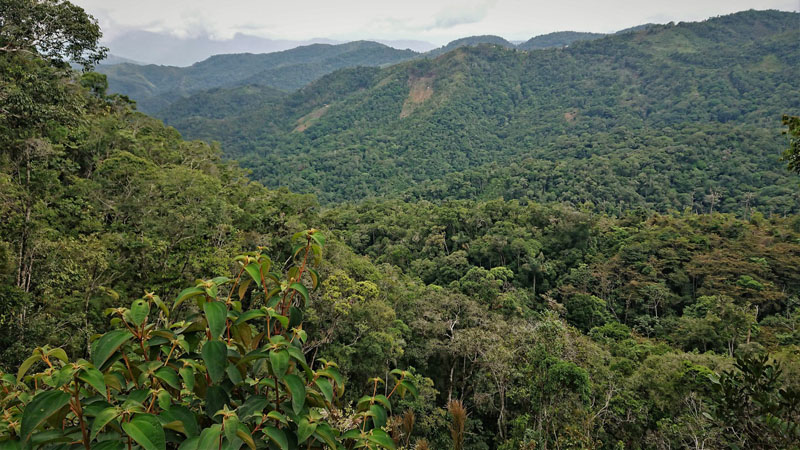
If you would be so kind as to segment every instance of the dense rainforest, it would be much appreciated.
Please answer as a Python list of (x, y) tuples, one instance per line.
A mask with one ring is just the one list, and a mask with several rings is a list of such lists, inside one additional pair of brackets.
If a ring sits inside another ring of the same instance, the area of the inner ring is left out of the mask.
[[(481, 450), (543, 449), (798, 448), (800, 426), (800, 216), (795, 215), (799, 179), (784, 167), (798, 171), (800, 128), (797, 112), (797, 14), (752, 11), (696, 24), (660, 26), (554, 50), (527, 52), (480, 46), (387, 68), (345, 68), (289, 95), (261, 85), (204, 92), (176, 104), (203, 129), (218, 133), (222, 146), (183, 139), (178, 131), (136, 110), (128, 97), (109, 93), (106, 76), (89, 70), (104, 54), (96, 21), (64, 0), (12, 0), (0, 6), (0, 449), (378, 448)], [(605, 91), (629, 90), (628, 109), (612, 104), (596, 114)], [(521, 82), (545, 75), (559, 90)], [(579, 102), (570, 121), (558, 102)], [(630, 78), (607, 79), (624, 65)], [(431, 97), (405, 107), (410, 92), (423, 97)], [(252, 172), (225, 158), (240, 155)], [(549, 61), (564, 72), (535, 69)], [(714, 82), (724, 69), (738, 75)], [(741, 91), (729, 91), (734, 79), (742, 79)], [(75, 72), (66, 59), (86, 67)], [(554, 115), (565, 121), (551, 130)]]
[(496, 46), (462, 47), (433, 59), (415, 60), (386, 68), (356, 68), (335, 72), (283, 98), (267, 93), (260, 107), (227, 114), (218, 112), (226, 97), (224, 91), (183, 100), (157, 114), (188, 137), (220, 142), (224, 152), (254, 171), (252, 176), (270, 187), (286, 186), (295, 192), (313, 193), (324, 203), (383, 197), (432, 200), (499, 198), (566, 203), (579, 207), (590, 202), (598, 212), (615, 213), (638, 206), (661, 211), (732, 212), (742, 217), (745, 209), (755, 207), (765, 214), (796, 212), (796, 184), (776, 158), (785, 143), (780, 134), (780, 116), (800, 106), (797, 70), (800, 65), (800, 14), (774, 11), (749, 11), (699, 22), (656, 26), (577, 43), (562, 49), (523, 51)]

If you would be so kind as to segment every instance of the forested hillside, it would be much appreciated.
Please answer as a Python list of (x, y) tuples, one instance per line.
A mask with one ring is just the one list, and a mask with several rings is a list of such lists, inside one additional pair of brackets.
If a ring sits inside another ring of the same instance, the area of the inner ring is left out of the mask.
[(518, 49), (530, 51), (534, 50), (565, 47), (575, 42), (593, 40), (601, 38), (607, 35), (600, 33), (580, 32), (570, 31), (549, 33), (544, 35), (536, 36), (516, 46)]
[[(103, 56), (97, 23), (81, 9), (61, 0), (22, 0), (0, 6), (0, 266), (0, 449), (255, 449), (334, 448), (494, 450), (581, 448), (616, 449), (715, 448), (798, 449), (800, 432), (800, 215), (763, 212), (766, 192), (788, 202), (800, 189), (777, 161), (782, 151), (792, 170), (800, 169), (800, 119), (772, 111), (793, 112), (790, 69), (797, 67), (791, 14), (753, 12), (570, 46), (568, 50), (523, 53), (488, 47), (456, 50), (437, 59), (389, 68), (353, 68), (331, 74), (292, 95), (252, 86), (203, 93), (176, 104), (183, 112), (206, 111), (191, 119), (242, 138), (231, 154), (265, 154), (276, 167), (257, 166), (266, 182), (316, 190), (342, 184), (322, 197), (265, 188), (213, 145), (182, 139), (176, 130), (133, 109), (124, 96), (110, 95), (104, 74), (71, 70), (65, 59), (90, 67)], [(700, 186), (733, 186), (736, 165), (758, 169), (749, 180), (762, 188), (743, 204), (726, 204), (724, 196), (683, 211), (655, 212), (632, 205), (671, 210), (662, 177), (677, 177), (685, 159), (698, 166), (688, 175), (704, 179), (713, 164), (727, 176)], [(525, 164), (556, 164), (555, 154), (585, 163), (581, 171), (560, 173), (547, 165), (541, 203), (527, 193), (487, 199), (529, 176), (523, 164), (501, 163), (525, 156)], [(485, 178), (451, 175), (434, 184), (435, 163), (470, 166), (455, 150), (480, 160), (485, 141), (500, 155)], [(620, 184), (597, 182), (596, 193), (630, 195), (631, 202), (605, 207), (588, 196), (564, 201), (565, 192), (589, 182), (598, 172)], [(722, 70), (711, 64), (726, 55), (746, 58), (735, 69), (746, 83), (738, 96), (711, 81)], [(653, 170), (631, 183), (593, 160), (595, 153)], [(528, 83), (547, 74), (556, 82), (566, 75), (534, 70), (534, 62), (566, 63), (574, 70), (558, 91)], [(549, 106), (576, 101), (577, 115), (552, 131), (545, 126)], [(361, 197), (390, 187), (405, 197), (332, 204), (331, 199)], [(629, 106), (607, 105), (609, 115), (588, 113), (615, 91), (626, 92)], [(698, 54), (677, 56), (660, 46), (679, 37)], [(763, 73), (763, 80), (786, 84), (770, 91), (745, 61), (762, 64), (778, 69)], [(696, 61), (693, 84), (671, 73), (686, 67), (675, 58)], [(621, 67), (650, 81), (608, 79)], [(225, 130), (238, 114), (251, 117), (236, 130)], [(407, 105), (409, 73), (416, 98), (431, 97)], [(23, 19), (37, 27), (9, 27), (9, 17)], [(580, 70), (586, 60), (597, 64), (593, 77)], [(637, 197), (650, 180), (650, 202)], [(491, 138), (474, 131), (503, 130)], [(590, 86), (597, 96), (576, 97)], [(494, 82), (510, 87), (504, 98)], [(263, 132), (246, 141), (259, 122)], [(623, 48), (616, 60), (604, 53)], [(257, 99), (272, 98), (266, 110)]]
[(214, 88), (253, 85), (267, 86), (280, 90), (289, 91), (297, 89), (320, 77), (337, 69), (356, 66), (377, 66), (395, 63), (415, 57), (418, 53), (408, 50), (399, 50), (374, 42), (360, 41), (337, 45), (315, 44), (278, 52), (262, 54), (235, 54), (217, 55), (187, 67), (178, 67), (154, 65), (119, 64), (98, 66), (98, 71), (108, 75), (110, 92), (124, 94), (136, 100), (139, 110), (153, 114), (193, 92)]
[(215, 102), (196, 102), (193, 110), (165, 111), (161, 116), (188, 137), (220, 141), (228, 155), (240, 160), (268, 185), (317, 194), (324, 203), (392, 194), (433, 200), (456, 198), (513, 198), (583, 204), (588, 202), (609, 213), (633, 207), (707, 211), (737, 212), (752, 206), (767, 214), (794, 212), (796, 179), (786, 174), (776, 156), (785, 142), (777, 131), (781, 115), (800, 106), (800, 82), (796, 76), (800, 61), (800, 14), (750, 11), (697, 23), (653, 26), (559, 49), (525, 52), (491, 46), (463, 47), (432, 60), (413, 61), (384, 69), (349, 70), (333, 73), (277, 102), (266, 98), (260, 111), (219, 117)]

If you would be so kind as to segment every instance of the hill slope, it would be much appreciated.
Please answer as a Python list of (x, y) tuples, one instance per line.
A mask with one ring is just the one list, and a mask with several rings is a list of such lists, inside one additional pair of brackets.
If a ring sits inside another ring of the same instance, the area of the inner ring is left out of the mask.
[(258, 113), (213, 119), (226, 132), (211, 135), (200, 112), (163, 116), (189, 137), (221, 140), (228, 154), (241, 160), (268, 184), (316, 194), (325, 202), (404, 193), (426, 198), (502, 197), (601, 204), (604, 210), (616, 210), (623, 204), (666, 210), (670, 208), (718, 209), (741, 212), (745, 201), (769, 212), (795, 210), (795, 183), (777, 159), (785, 142), (779, 131), (779, 115), (800, 109), (800, 61), (798, 13), (750, 11), (702, 22), (657, 26), (557, 49), (525, 53), (492, 46), (464, 47), (432, 60), (416, 60), (385, 69), (351, 70), (333, 73), (281, 100), (266, 100)]
[(250, 84), (257, 84), (289, 91), (301, 87), (325, 74), (344, 67), (361, 66), (377, 66), (404, 61), (418, 54), (409, 50), (398, 50), (375, 42), (359, 41), (340, 45), (314, 44), (280, 52), (261, 54), (235, 54), (217, 55), (187, 67), (123, 64), (98, 66), (97, 70), (108, 76), (110, 90), (136, 99), (140, 110), (151, 113), (156, 112), (192, 92), (220, 87), (232, 87)]
[(568, 46), (574, 42), (592, 40), (601, 38), (607, 35), (600, 33), (578, 32), (572, 31), (562, 31), (536, 36), (527, 41), (517, 45), (517, 48), (523, 50), (533, 50), (551, 48), (558, 48)]

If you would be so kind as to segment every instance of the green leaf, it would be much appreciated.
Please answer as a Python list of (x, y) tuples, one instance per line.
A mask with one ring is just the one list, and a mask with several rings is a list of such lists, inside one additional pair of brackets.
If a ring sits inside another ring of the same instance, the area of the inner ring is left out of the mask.
[(213, 340), (205, 343), (202, 349), (201, 354), (212, 382), (218, 383), (223, 379), (227, 365), (227, 346), (223, 341)]
[(324, 247), (325, 243), (325, 238), (323, 234), (319, 232), (315, 232), (310, 235), (313, 240), (321, 247)]
[(236, 411), (237, 415), (242, 421), (246, 421), (254, 415), (260, 418), (264, 409), (266, 408), (269, 401), (265, 396), (261, 395), (260, 396), (252, 395), (247, 398), (244, 403)]
[(125, 447), (123, 443), (119, 441), (115, 440), (110, 440), (106, 441), (103, 441), (96, 444), (92, 445), (92, 450), (123, 450)]
[(239, 300), (243, 300), (250, 285), (253, 281), (252, 279), (248, 278), (249, 279), (242, 280), (242, 281), (239, 286), (238, 290)]
[(207, 302), (203, 303), (203, 307), (208, 323), (209, 329), (213, 339), (217, 339), (221, 336), (225, 329), (227, 313), (227, 308), (224, 303), (215, 301), (211, 302)]
[(20, 433), (22, 438), (23, 443), (28, 443), (34, 430), (40, 426), (47, 419), (69, 403), (70, 395), (64, 392), (59, 390), (41, 392), (35, 396), (31, 402), (26, 406), (22, 417)]
[(185, 406), (177, 405), (173, 405), (167, 410), (162, 412), (161, 414), (167, 421), (179, 421), (183, 424), (183, 428), (187, 437), (191, 437), (199, 435), (200, 432), (195, 414)]
[(292, 408), (295, 414), (300, 414), (305, 403), (306, 392), (304, 383), (298, 375), (289, 374), (282, 378), (287, 387), (292, 399)]
[(0, 442), (0, 450), (21, 450), (22, 448), (20, 445), (19, 441), (12, 441), (8, 440), (10, 441), (4, 441)]
[(94, 366), (102, 371), (104, 365), (119, 348), (126, 342), (134, 336), (126, 330), (118, 330), (120, 329), (110, 331), (94, 342), (91, 347), (92, 361)]
[(238, 317), (234, 324), (237, 325), (246, 322), (255, 318), (259, 318), (266, 317), (267, 313), (261, 309), (251, 310), (245, 312)]
[(65, 351), (61, 348), (56, 348), (47, 352), (47, 356), (51, 358), (55, 358), (65, 363), (66, 363), (70, 360), (69, 359)]
[(120, 412), (117, 407), (110, 407), (103, 410), (96, 415), (91, 427), (90, 439), (93, 440), (95, 439), (102, 429), (104, 427), (118, 416)]
[(222, 433), (221, 427), (219, 424), (215, 424), (210, 427), (205, 429), (201, 432), (197, 447), (198, 450), (217, 449), (219, 445), (219, 440)]
[(180, 390), (181, 386), (178, 376), (174, 370), (174, 369), (167, 367), (162, 367), (155, 371), (154, 376), (163, 381), (172, 388)]
[(186, 366), (179, 369), (179, 373), (182, 379), (187, 390), (192, 391), (194, 390), (194, 385), (195, 381), (193, 368), (190, 366)]
[(307, 288), (302, 284), (300, 283), (295, 282), (290, 285), (290, 289), (292, 289), (300, 293), (302, 296), (304, 300), (304, 306), (309, 300), (309, 296)]
[(405, 388), (408, 392), (410, 392), (415, 399), (418, 398), (418, 391), (416, 387), (411, 381), (407, 380), (403, 380), (400, 385)]
[(36, 353), (25, 360), (20, 366), (18, 370), (17, 377), (17, 382), (20, 382), (23, 378), (32, 365), (40, 361), (42, 361), (42, 357), (38, 350), (36, 350)]
[(330, 382), (327, 378), (316, 378), (315, 383), (319, 388), (321, 392), (325, 398), (329, 403), (333, 401), (333, 388)]
[(317, 423), (309, 423), (306, 418), (301, 418), (297, 423), (298, 428), (297, 432), (297, 436), (298, 444), (301, 444), (307, 440), (315, 431), (317, 427)]
[(387, 449), (395, 450), (395, 443), (387, 433), (381, 429), (375, 429), (371, 430), (367, 437), (369, 441), (373, 442)]
[(173, 310), (177, 309), (184, 301), (195, 296), (205, 294), (205, 289), (198, 287), (191, 287), (183, 290), (178, 296), (175, 301), (173, 305)]
[(123, 430), (138, 444), (145, 450), (166, 450), (166, 444), (165, 433), (161, 424), (155, 416), (148, 414), (138, 414), (129, 422), (122, 423)]
[(339, 448), (336, 441), (329, 426), (323, 426), (326, 424), (318, 425), (313, 436), (319, 440), (326, 443), (331, 449)]
[(78, 379), (82, 380), (90, 385), (99, 393), (105, 397), (107, 390), (103, 374), (98, 370), (94, 368), (88, 368), (83, 370), (82, 370), (78, 376)]
[(284, 432), (277, 428), (269, 426), (264, 429), (264, 433), (282, 450), (288, 450), (289, 448), (288, 440)]
[(259, 288), (263, 287), (262, 286), (261, 281), (260, 264), (254, 262), (247, 265), (245, 269), (250, 276)]
[(370, 405), (370, 411), (372, 414), (372, 418), (373, 424), (375, 428), (381, 428), (385, 426), (387, 418), (386, 410), (381, 406), (376, 404)]
[(136, 326), (140, 327), (148, 317), (150, 311), (150, 307), (149, 302), (143, 299), (140, 299), (133, 302), (131, 306), (130, 312), (130, 316)]
[(279, 379), (283, 378), (283, 377), (288, 369), (289, 357), (290, 357), (289, 353), (285, 350), (271, 350), (269, 353), (270, 360), (273, 372)]
[(223, 421), (224, 426), (223, 427), (225, 435), (228, 440), (232, 442), (236, 437), (240, 422), (238, 418), (234, 415), (226, 418)]
[(254, 441), (248, 429), (244, 426), (240, 424), (236, 432), (236, 436), (246, 443), (251, 450), (256, 450), (256, 446)]

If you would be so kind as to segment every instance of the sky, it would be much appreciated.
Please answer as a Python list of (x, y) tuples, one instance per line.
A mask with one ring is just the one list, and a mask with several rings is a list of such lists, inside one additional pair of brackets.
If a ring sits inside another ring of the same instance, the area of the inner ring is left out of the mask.
[(220, 40), (229, 39), (239, 33), (274, 39), (302, 40), (316, 38), (326, 38), (344, 41), (363, 39), (415, 39), (442, 45), (456, 38), (473, 35), (495, 34), (510, 40), (525, 40), (536, 35), (565, 30), (600, 32), (610, 32), (645, 23), (660, 23), (703, 20), (709, 17), (750, 9), (800, 10), (800, 0), (484, 0), (291, 0), (72, 0), (98, 19), (108, 40), (133, 30), (167, 33), (180, 37), (208, 36)]

